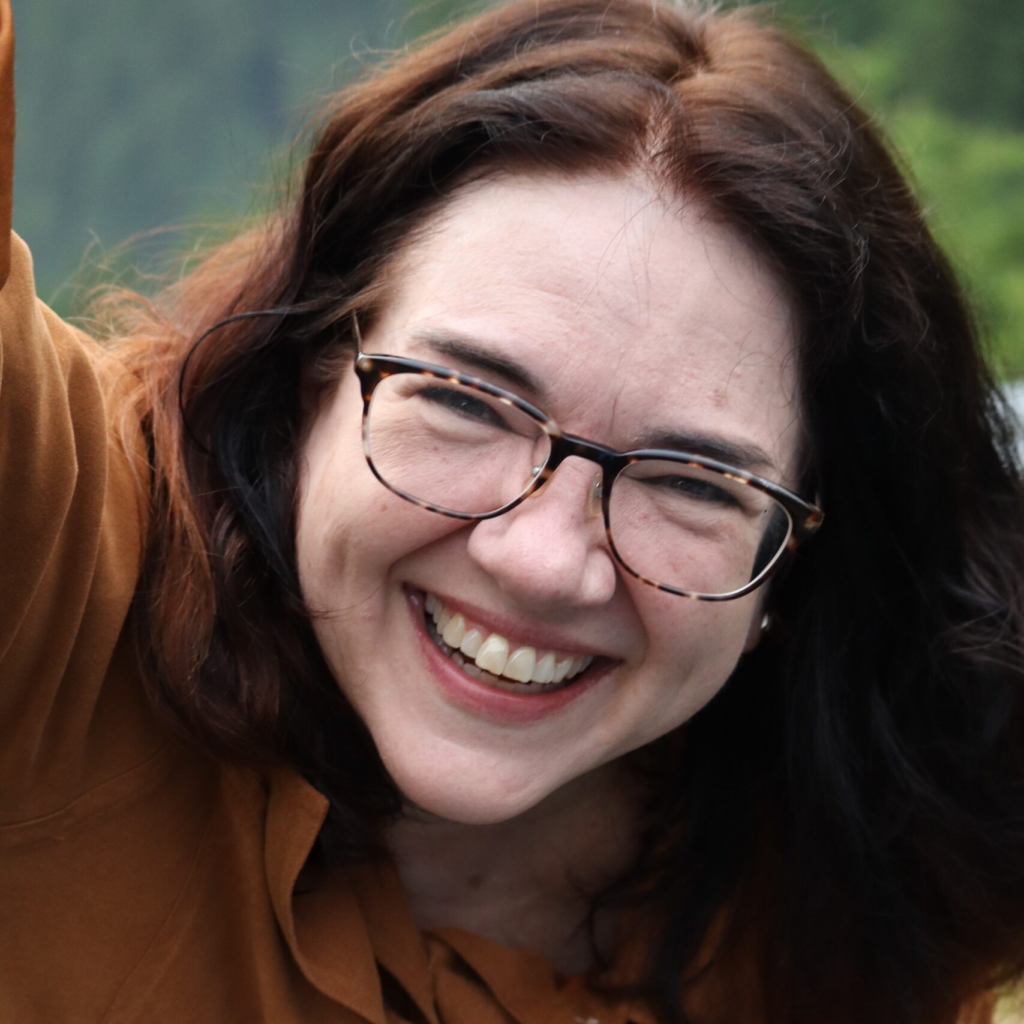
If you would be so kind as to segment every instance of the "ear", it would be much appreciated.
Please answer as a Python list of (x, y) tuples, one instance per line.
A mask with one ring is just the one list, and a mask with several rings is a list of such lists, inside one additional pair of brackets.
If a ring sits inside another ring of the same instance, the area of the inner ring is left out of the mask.
[(743, 649), (743, 653), (749, 653), (755, 649), (766, 631), (768, 624), (768, 616), (765, 610), (765, 594), (761, 593), (754, 607)]

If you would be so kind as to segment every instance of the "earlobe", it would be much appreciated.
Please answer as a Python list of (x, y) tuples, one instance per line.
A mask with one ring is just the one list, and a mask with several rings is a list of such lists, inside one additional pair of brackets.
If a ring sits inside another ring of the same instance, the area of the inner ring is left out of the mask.
[(754, 650), (758, 645), (764, 635), (768, 632), (771, 627), (771, 617), (770, 613), (764, 612), (762, 615), (755, 614), (752, 618), (743, 649), (744, 653), (748, 653)]

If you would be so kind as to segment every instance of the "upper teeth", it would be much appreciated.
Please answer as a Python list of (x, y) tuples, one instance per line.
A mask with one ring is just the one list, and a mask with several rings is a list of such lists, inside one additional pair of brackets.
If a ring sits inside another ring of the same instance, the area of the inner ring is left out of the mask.
[(460, 651), (480, 669), (497, 676), (522, 683), (557, 684), (578, 674), (591, 664), (593, 657), (558, 653), (553, 651), (540, 651), (532, 646), (515, 645), (502, 635), (488, 631), (467, 621), (461, 613), (451, 611), (434, 594), (427, 594), (425, 601), (426, 612), (432, 617), (438, 633), (446, 645)]

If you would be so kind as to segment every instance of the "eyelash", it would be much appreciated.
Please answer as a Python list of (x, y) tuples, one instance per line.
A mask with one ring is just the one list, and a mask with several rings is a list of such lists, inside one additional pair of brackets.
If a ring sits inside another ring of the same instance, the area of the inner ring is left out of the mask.
[(686, 489), (686, 494), (699, 500), (729, 506), (735, 506), (739, 503), (728, 491), (709, 482), (681, 476), (664, 476), (647, 480), (646, 482), (652, 484), (675, 490), (675, 485), (681, 481), (690, 484), (700, 485), (697, 490)]
[(423, 388), (419, 395), (460, 415), (483, 421), (485, 417), (475, 416), (464, 407), (465, 404), (472, 404), (486, 413), (486, 419), (493, 425), (507, 429), (508, 425), (488, 403), (456, 390), (437, 385)]

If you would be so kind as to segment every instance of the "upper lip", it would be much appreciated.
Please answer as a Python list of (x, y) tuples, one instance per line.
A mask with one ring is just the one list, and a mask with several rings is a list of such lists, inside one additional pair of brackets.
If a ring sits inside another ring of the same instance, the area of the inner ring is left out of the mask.
[(418, 588), (423, 592), (431, 593), (453, 611), (462, 613), (464, 617), (511, 641), (539, 649), (546, 649), (576, 655), (594, 655), (616, 660), (622, 660), (617, 656), (603, 649), (597, 644), (591, 645), (548, 628), (503, 614), (482, 609), (433, 589)]

